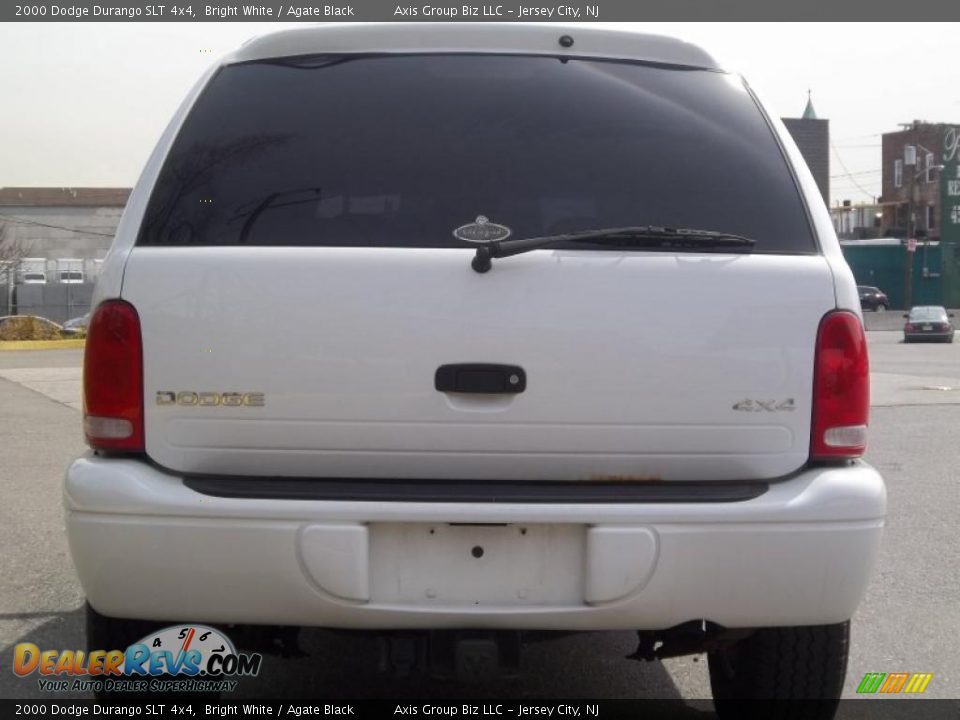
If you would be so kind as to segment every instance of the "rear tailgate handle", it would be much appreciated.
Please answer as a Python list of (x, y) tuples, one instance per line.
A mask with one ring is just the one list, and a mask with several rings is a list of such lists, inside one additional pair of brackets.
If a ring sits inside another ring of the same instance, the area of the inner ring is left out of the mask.
[(463, 363), (439, 366), (435, 374), (435, 386), (438, 391), (452, 393), (497, 394), (516, 394), (524, 391), (526, 386), (526, 374), (520, 366), (480, 363)]

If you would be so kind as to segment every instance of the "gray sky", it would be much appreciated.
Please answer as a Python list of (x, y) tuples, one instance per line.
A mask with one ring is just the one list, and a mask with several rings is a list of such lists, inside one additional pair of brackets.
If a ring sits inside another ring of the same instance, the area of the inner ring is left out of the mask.
[[(0, 23), (0, 87), (4, 103), (0, 115), (0, 186), (131, 186), (136, 180), (146, 158), (177, 105), (207, 65), (248, 38), (292, 25), (287, 23)], [(960, 123), (960, 63), (955, 62), (959, 23), (906, 24), (836, 23), (813, 24), (623, 23), (622, 27), (683, 37), (701, 45), (731, 69), (743, 73), (777, 114), (795, 118), (803, 112), (809, 87), (819, 117), (831, 120), (831, 187), (833, 199), (867, 200), (880, 193), (880, 134), (914, 119)]]

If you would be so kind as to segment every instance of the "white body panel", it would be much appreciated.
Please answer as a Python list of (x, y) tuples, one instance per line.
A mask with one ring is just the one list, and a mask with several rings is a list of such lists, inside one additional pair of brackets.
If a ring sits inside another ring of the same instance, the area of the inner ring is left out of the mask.
[[(470, 250), (355, 248), (136, 248), (127, 263), (124, 297), (139, 309), (143, 327), (147, 453), (157, 464), (178, 472), (264, 476), (594, 480), (613, 477), (655, 480), (743, 480), (780, 477), (801, 467), (808, 456), (814, 340), (820, 318), (834, 306), (832, 278), (824, 258), (543, 250), (499, 262), (495, 272), (480, 276), (469, 269)], [(439, 365), (464, 362), (518, 364), (527, 374), (527, 389), (520, 394), (479, 396), (437, 392), (433, 376)], [(157, 392), (263, 392), (264, 407), (157, 405)], [(744, 399), (794, 401), (792, 410), (736, 411), (733, 406)]]
[[(597, 57), (646, 61), (715, 69), (718, 63), (698, 46), (670, 37), (576, 25), (521, 23), (379, 23), (339, 24), (333, 25), (314, 25), (266, 35), (247, 42), (223, 62), (235, 62), (318, 53), (464, 53), (539, 54), (555, 56), (560, 53), (570, 57)], [(563, 34), (573, 37), (573, 45), (565, 47), (558, 41)]]

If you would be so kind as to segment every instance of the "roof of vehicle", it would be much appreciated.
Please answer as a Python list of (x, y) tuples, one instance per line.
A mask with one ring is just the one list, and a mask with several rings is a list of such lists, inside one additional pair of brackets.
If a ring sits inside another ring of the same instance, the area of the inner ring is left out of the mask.
[[(526, 54), (634, 60), (709, 69), (720, 69), (716, 61), (698, 46), (675, 38), (625, 31), (561, 25), (480, 23), (364, 23), (317, 25), (276, 32), (250, 40), (224, 60), (224, 64), (264, 59), (323, 53), (471, 53)], [(573, 43), (569, 48), (559, 44), (562, 36), (572, 37)]]

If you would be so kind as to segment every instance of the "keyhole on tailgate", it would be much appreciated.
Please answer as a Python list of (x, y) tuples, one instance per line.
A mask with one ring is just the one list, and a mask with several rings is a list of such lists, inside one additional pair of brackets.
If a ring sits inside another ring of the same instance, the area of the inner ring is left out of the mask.
[(471, 551), (472, 556), (475, 558), (481, 558), (484, 554), (484, 549), (480, 546), (474, 546)]

